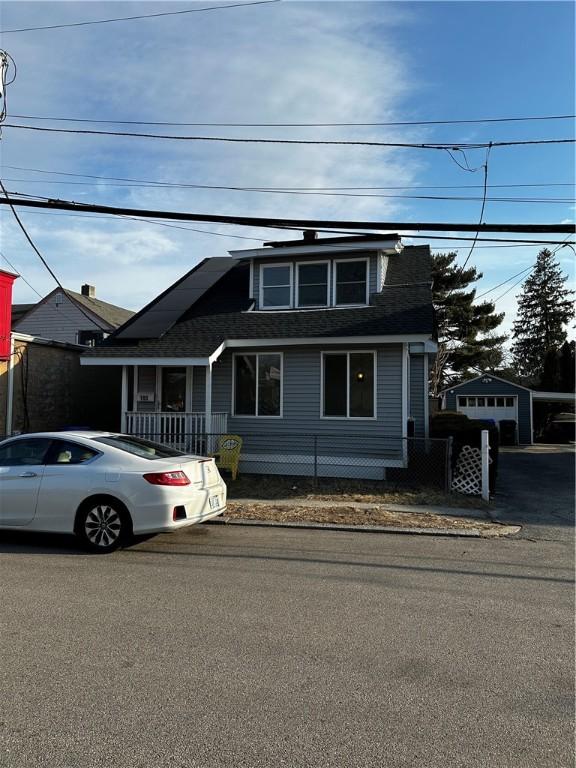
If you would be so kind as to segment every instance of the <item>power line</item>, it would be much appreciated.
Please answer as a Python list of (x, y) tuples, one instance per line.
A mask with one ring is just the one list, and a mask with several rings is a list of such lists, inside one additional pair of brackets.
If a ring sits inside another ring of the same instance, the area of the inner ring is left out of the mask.
[[(35, 211), (28, 211), (28, 215), (35, 215), (80, 218), (85, 218), (98, 221), (105, 220), (115, 220), (119, 218), (123, 220), (141, 222), (182, 230), (223, 237), (262, 242), (263, 238), (250, 237), (216, 232), (182, 226), (146, 218), (126, 216), (112, 216), (84, 213), (71, 213), (52, 211)], [(486, 246), (476, 246), (476, 251), (480, 248), (484, 249), (525, 247), (527, 245), (555, 245), (557, 241), (522, 240), (504, 239), (478, 238), (478, 242), (492, 242), (497, 244)], [(474, 238), (449, 238), (431, 235), (421, 236), (411, 234), (407, 237), (431, 240), (471, 240)], [(324, 230), (318, 229), (317, 232), (329, 232), (333, 235), (337, 230)], [(341, 232), (345, 234), (365, 234), (357, 232)], [(453, 248), (453, 250), (461, 250), (462, 246)], [(571, 245), (563, 240), (562, 244)]]
[[(101, 175), (85, 174), (9, 165), (3, 165), (5, 169), (31, 172), (44, 174), (125, 182), (133, 182), (139, 184), (149, 184), (153, 186), (157, 186), (210, 189), (248, 190), (267, 191), (353, 191), (410, 190), (453, 189), (483, 189), (483, 184), (451, 185), (401, 185), (379, 186), (341, 187), (328, 186), (324, 187), (288, 187), (284, 186), (270, 187), (259, 185), (219, 185), (193, 184), (182, 182), (173, 182), (127, 177), (114, 177)], [(554, 187), (561, 186), (574, 188), (574, 183), (543, 182), (543, 183), (499, 184), (489, 184), (488, 189), (504, 188), (547, 187)]]
[(4, 253), (0, 252), (0, 256), (22, 280), (34, 293), (42, 299), (45, 297), (35, 289), (22, 274), (20, 270), (16, 268), (14, 264), (6, 257)]
[(505, 280), (489, 289), (481, 294), (478, 295), (474, 298), (479, 299), (485, 296), (519, 276), (531, 270), (535, 267), (529, 266)]
[[(457, 195), (415, 195), (339, 192), (303, 191), (268, 188), (264, 189), (245, 187), (230, 187), (219, 185), (174, 184), (105, 182), (103, 186), (129, 189), (140, 188), (152, 189), (156, 188), (205, 190), (222, 191), (232, 191), (262, 194), (270, 194), (336, 197), (421, 200), (465, 202), (474, 202), (484, 200), (480, 197)], [(576, 202), (575, 198), (538, 198), (516, 197), (488, 197), (487, 202), (530, 204), (570, 204)], [(97, 187), (102, 185), (97, 182), (89, 182), (62, 180), (52, 180), (11, 178), (5, 177), (4, 181), (14, 183), (39, 184), (50, 184)]]
[(576, 227), (573, 223), (567, 224), (484, 224), (425, 222), (339, 221), (236, 216), (139, 209), (80, 203), (63, 200), (41, 200), (10, 198), (6, 192), (6, 200), (0, 198), (0, 204), (15, 205), (56, 210), (86, 211), (87, 212), (184, 221), (199, 221), (271, 228), (319, 229), (324, 228), (332, 229), (339, 228), (358, 230), (360, 229), (396, 231), (401, 230), (409, 230), (476, 232), (508, 232), (552, 234), (572, 232), (576, 232)]
[(248, 6), (252, 6), (279, 2), (281, 0), (258, 0), (253, 2), (231, 4), (202, 8), (198, 8), (176, 11), (114, 18), (63, 24), (33, 27), (15, 29), (3, 30), (2, 34), (58, 29), (108, 23), (163, 17), (218, 10)]
[(163, 126), (170, 127), (275, 127), (285, 128), (290, 127), (387, 127), (466, 124), (560, 120), (575, 119), (576, 115), (531, 116), (467, 119), (439, 120), (371, 122), (343, 122), (323, 123), (313, 122), (291, 123), (251, 123), (229, 122), (179, 122), (157, 121), (115, 120), (24, 115), (12, 115), (17, 119), (44, 121), (123, 125)]
[[(118, 215), (109, 216), (97, 214), (83, 213), (70, 213), (55, 211), (34, 211), (28, 211), (28, 215), (60, 216), (76, 218), (87, 218), (93, 220), (114, 220), (118, 218), (122, 219), (159, 225), (172, 228), (225, 237), (262, 242), (263, 238), (256, 238), (229, 234), (219, 233), (171, 224), (147, 218)], [(495, 244), (488, 246), (479, 246), (487, 249), (500, 248), (523, 247), (537, 245), (553, 246), (558, 245), (571, 247), (571, 243), (565, 241), (501, 238), (491, 238), (479, 237), (476, 242), (487, 242)], [(414, 239), (449, 241), (470, 241), (475, 238), (465, 236), (455, 237), (435, 235), (419, 235), (411, 233), (405, 236)], [(344, 234), (353, 235), (376, 234), (373, 232), (366, 232), (316, 228), (317, 232), (323, 234)], [(277, 227), (289, 231), (300, 232), (302, 228), (287, 227)], [(463, 247), (454, 246), (452, 250), (459, 250)], [(228, 226), (236, 226), (232, 224)]]
[(522, 282), (524, 281), (524, 277), (523, 277), (515, 283), (509, 288), (501, 294), (495, 299), (491, 302), (495, 304), (499, 301), (511, 291), (518, 285)]
[[(418, 143), (357, 140), (315, 140), (225, 137), (193, 136), (178, 136), (166, 134), (144, 133), (113, 131), (105, 131), (90, 129), (74, 129), (19, 125), (6, 123), (4, 127), (40, 132), (59, 133), (81, 135), (98, 135), (183, 141), (212, 142), (262, 144), (295, 145), (305, 145), (358, 146), (421, 149), (439, 150), (443, 151), (463, 149), (486, 149), (490, 146), (498, 147), (576, 143), (576, 139), (569, 138), (563, 139), (541, 139), (470, 143), (465, 142), (435, 143)], [(273, 3), (278, 0), (266, 0)]]
[[(11, 201), (2, 181), (0, 179), (0, 188), (6, 198), (1, 201), (9, 205), (15, 219), (23, 233), (26, 239), (45, 267), (65, 295), (66, 294), (66, 290), (52, 269), (31, 238), (27, 231), (18, 214), (12, 201)], [(89, 320), (91, 324), (94, 324), (94, 320), (84, 309), (80, 304), (75, 302), (81, 313)]]

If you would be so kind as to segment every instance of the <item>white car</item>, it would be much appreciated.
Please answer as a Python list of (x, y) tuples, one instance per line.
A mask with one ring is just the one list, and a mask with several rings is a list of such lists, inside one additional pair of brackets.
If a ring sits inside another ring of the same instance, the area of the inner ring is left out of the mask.
[(75, 533), (89, 550), (103, 553), (111, 552), (134, 535), (174, 530), (210, 519), (225, 511), (227, 490), (213, 458), (189, 455), (168, 447), (133, 436), (104, 432), (77, 431), (25, 434), (0, 441), (0, 527), (5, 529), (68, 533)]

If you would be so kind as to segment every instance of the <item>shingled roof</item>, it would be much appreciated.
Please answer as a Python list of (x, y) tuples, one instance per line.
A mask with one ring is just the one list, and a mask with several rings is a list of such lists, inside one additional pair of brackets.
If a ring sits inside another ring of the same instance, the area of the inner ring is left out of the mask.
[(114, 333), (104, 344), (85, 353), (85, 357), (203, 357), (211, 355), (224, 341), (258, 339), (304, 339), (311, 342), (316, 338), (354, 337), (425, 334), (431, 336), (435, 333), (431, 291), (431, 260), (428, 246), (405, 247), (401, 255), (390, 256), (383, 291), (371, 295), (369, 307), (305, 311), (251, 311), (253, 303), (249, 295), (249, 264), (236, 263), (164, 333), (154, 338), (121, 340)]

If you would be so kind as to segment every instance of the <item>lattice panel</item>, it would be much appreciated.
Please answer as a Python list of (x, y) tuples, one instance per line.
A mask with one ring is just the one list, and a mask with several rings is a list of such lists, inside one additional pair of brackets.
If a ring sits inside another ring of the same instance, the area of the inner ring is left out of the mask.
[(456, 463), (455, 471), (451, 486), (452, 490), (469, 495), (481, 495), (482, 491), (482, 458), (480, 449), (468, 445), (464, 445), (461, 450)]

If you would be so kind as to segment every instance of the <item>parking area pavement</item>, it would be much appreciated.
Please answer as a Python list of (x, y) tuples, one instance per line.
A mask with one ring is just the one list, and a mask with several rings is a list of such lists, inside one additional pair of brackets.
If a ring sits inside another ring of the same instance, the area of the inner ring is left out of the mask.
[(205, 525), (138, 541), (137, 545), (109, 556), (84, 555), (70, 539), (9, 533), (0, 538), (2, 595), (0, 689), (0, 764), (16, 768), (209, 768), (289, 766), (293, 768), (487, 768), (566, 768), (573, 760), (573, 551), (564, 541), (445, 539), (432, 537)]
[(556, 445), (536, 444), (531, 446), (503, 447), (500, 452), (496, 502), (499, 518), (512, 524), (520, 524), (524, 527), (520, 535), (529, 537), (571, 539), (574, 533), (575, 505), (575, 446), (570, 444)]

